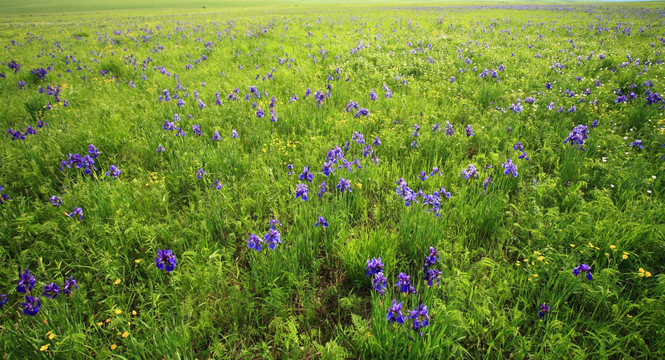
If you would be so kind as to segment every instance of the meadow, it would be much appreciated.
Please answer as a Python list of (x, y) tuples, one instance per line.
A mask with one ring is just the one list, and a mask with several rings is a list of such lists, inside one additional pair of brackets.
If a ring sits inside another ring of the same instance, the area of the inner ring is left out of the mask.
[(523, 3), (351, 2), (324, 6), (324, 2), (256, 2), (250, 9), (225, 0), (196, 3), (120, 1), (101, 9), (98, 1), (75, 2), (63, 8), (56, 1), (5, 2), (0, 27), (0, 128), (7, 129), (0, 145), (0, 359), (85, 358), (168, 359), (364, 359), (528, 358), (532, 359), (665, 358), (665, 216), (664, 194), (665, 144), (664, 90), (665, 11), (659, 3)]

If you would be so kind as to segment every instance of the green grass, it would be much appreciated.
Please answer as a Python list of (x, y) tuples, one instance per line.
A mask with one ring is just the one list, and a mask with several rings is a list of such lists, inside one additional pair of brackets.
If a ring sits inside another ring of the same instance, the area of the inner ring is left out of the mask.
[[(265, 358), (269, 359), (622, 358), (662, 358), (665, 354), (665, 267), (665, 210), (663, 203), (665, 136), (662, 104), (645, 105), (646, 81), (653, 81), (652, 91), (664, 94), (661, 35), (663, 26), (656, 4), (585, 4), (518, 10), (514, 6), (484, 7), (438, 7), (438, 2), (346, 2), (323, 8), (323, 2), (255, 2), (250, 10), (231, 1), (163, 2), (5, 2), (0, 33), (0, 127), (23, 131), (30, 125), (38, 132), (22, 140), (0, 137), (0, 192), (12, 198), (0, 206), (0, 290), (9, 299), (0, 311), (0, 358)], [(75, 276), (79, 290), (50, 299), (43, 296), (40, 312), (33, 317), (21, 313), (22, 294), (16, 292), (18, 266), (37, 276), (33, 295), (40, 295), (45, 285)], [(419, 202), (407, 207), (395, 191), (399, 178), (428, 195), (444, 186), (452, 197), (440, 199), (439, 218)], [(394, 299), (402, 302), (405, 315), (422, 301), (431, 318), (421, 337), (406, 324), (387, 323), (386, 314)], [(347, 161), (358, 159), (363, 169), (337, 169), (327, 178), (320, 171), (329, 150), (348, 142)], [(272, 218), (280, 220), (281, 246), (257, 252), (247, 247), (250, 233), (263, 237)], [(101, 152), (90, 175), (77, 168), (58, 170), (70, 153), (85, 155), (91, 143)], [(382, 257), (387, 285), (385, 296), (373, 290), (365, 269), (367, 259)], [(436, 268), (442, 272), (438, 287), (423, 282), (423, 262), (431, 245), (441, 253)], [(575, 126), (597, 121), (581, 151), (563, 142)], [(159, 249), (172, 249), (179, 263), (171, 274), (157, 269), (154, 260)], [(394, 282), (401, 271), (409, 275), (418, 294), (399, 294)], [(571, 273), (580, 262), (591, 265), (594, 279), (589, 282)], [(162, 128), (178, 114), (185, 138)], [(326, 92), (329, 83), (331, 95), (319, 107), (306, 90)], [(366, 118), (344, 110), (350, 99), (370, 112)], [(510, 157), (518, 167), (519, 176), (505, 176), (501, 165)], [(458, 174), (472, 163), (480, 177), (466, 180)], [(309, 186), (309, 200), (294, 198), (298, 183)], [(352, 191), (341, 193), (335, 188), (341, 176), (349, 180)], [(305, 165), (315, 175), (312, 183), (297, 179)], [(52, 70), (40, 81), (29, 70), (51, 66)], [(104, 175), (112, 164), (123, 170), (117, 180)], [(157, 101), (165, 89), (185, 100)], [(381, 142), (367, 158), (362, 152), (377, 136)], [(531, 160), (518, 160), (517, 142), (522, 143)], [(483, 69), (498, 69), (498, 79), (478, 76)], [(59, 102), (40, 87), (60, 87)], [(617, 104), (617, 89), (637, 97)], [(441, 171), (423, 182), (417, 176), (435, 167)], [(276, 122), (270, 122), (270, 97), (275, 96)], [(77, 207), (83, 208), (83, 220), (66, 216)], [(329, 228), (314, 227), (319, 214), (329, 222)], [(520, 98), (524, 109), (518, 114), (508, 108)], [(538, 315), (542, 302), (551, 306), (543, 320)], [(243, 100), (254, 85), (262, 96)], [(16, 75), (7, 65), (12, 59), (22, 66)], [(320, 182), (326, 181), (329, 192), (317, 197)], [(353, 132), (364, 134), (365, 145), (352, 140)], [(56, 194), (64, 203), (56, 208), (48, 200)], [(444, 133), (447, 121), (454, 125), (455, 135)], [(475, 130), (472, 138), (463, 134), (467, 124)], [(191, 126), (199, 124), (203, 135), (196, 137)], [(266, 114), (257, 119), (254, 101)], [(639, 138), (645, 149), (628, 147)], [(385, 98), (384, 84), (392, 90), (393, 98)], [(379, 95), (375, 102), (368, 97), (371, 88)], [(238, 102), (227, 99), (236, 87)], [(224, 105), (214, 105), (217, 91)], [(217, 130), (223, 140), (210, 140)], [(208, 174), (197, 180), (199, 168)], [(554, 62), (567, 66), (554, 71)]]

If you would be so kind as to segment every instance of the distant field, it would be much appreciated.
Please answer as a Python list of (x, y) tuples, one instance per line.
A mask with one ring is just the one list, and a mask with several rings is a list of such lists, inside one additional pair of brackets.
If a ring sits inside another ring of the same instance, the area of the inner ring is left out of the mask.
[(256, 1), (0, 1), (0, 213), (0, 359), (665, 359), (665, 7), (660, 3), (441, 2), (429, 1)]
[[(73, 0), (69, 1), (55, 0), (22, 0), (16, 1), (0, 0), (0, 15), (29, 15), (86, 12), (94, 13), (112, 11), (170, 12), (195, 11), (226, 9), (232, 9), (242, 11), (249, 8), (295, 8), (302, 7), (323, 10), (340, 7), (377, 6), (439, 6), (462, 5), (515, 4), (556, 4), (589, 3), (585, 1), (571, 0), (558, 1), (542, 0), (518, 0), (502, 1), (478, 0), (466, 2), (458, 1), (416, 0), (361, 0), (357, 1), (349, 0), (328, 1), (324, 0), (304, 0), (299, 1), (277, 0), (256, 0), (250, 1), (228, 0), (157, 0), (153, 1), (145, 0)], [(655, 2), (643, 2), (644, 6)]]

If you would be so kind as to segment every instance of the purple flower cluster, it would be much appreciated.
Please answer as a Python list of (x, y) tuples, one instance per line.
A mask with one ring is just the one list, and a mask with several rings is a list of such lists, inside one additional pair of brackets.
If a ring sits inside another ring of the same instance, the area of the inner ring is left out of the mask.
[(61, 162), (60, 167), (60, 172), (70, 168), (73, 166), (80, 169), (84, 169), (84, 173), (88, 175), (97, 170), (95, 166), (95, 159), (101, 154), (93, 144), (89, 144), (88, 151), (88, 155), (82, 156), (79, 154), (69, 154), (66, 160)]
[(569, 143), (577, 145), (577, 148), (583, 151), (586, 151), (583, 147), (585, 139), (588, 139), (588, 127), (584, 125), (578, 125), (572, 130), (564, 142), (564, 144)]
[[(35, 316), (40, 311), (42, 304), (40, 297), (35, 297), (30, 294), (35, 286), (36, 278), (28, 269), (22, 272), (20, 267), (18, 268), (19, 277), (16, 289), (16, 293), (25, 294), (24, 302), (21, 302), (20, 305), (24, 314), (30, 316)], [(54, 300), (59, 294), (61, 290), (59, 285), (54, 282), (44, 284), (44, 290), (40, 295)], [(72, 289), (77, 290), (78, 286), (72, 275), (69, 279), (64, 278), (64, 287), (61, 291), (70, 296)], [(0, 294), (0, 310), (8, 300), (6, 294)]]
[(270, 228), (267, 232), (262, 239), (252, 233), (250, 235), (248, 241), (248, 248), (252, 249), (258, 252), (262, 250), (263, 244), (267, 244), (269, 249), (274, 250), (278, 244), (281, 244), (281, 236), (275, 226), (282, 224), (278, 220), (274, 219), (270, 221)]
[(168, 273), (174, 270), (177, 265), (177, 259), (172, 250), (170, 249), (166, 249), (157, 251), (157, 256), (155, 259), (156, 267), (160, 270), (164, 270)]

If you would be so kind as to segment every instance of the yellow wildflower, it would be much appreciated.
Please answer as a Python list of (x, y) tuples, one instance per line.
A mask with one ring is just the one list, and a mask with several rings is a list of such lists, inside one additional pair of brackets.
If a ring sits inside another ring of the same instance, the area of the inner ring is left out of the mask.
[(116, 309), (115, 312), (116, 315), (120, 315), (122, 312), (122, 310), (118, 309)]
[(43, 351), (41, 352), (48, 350), (48, 349), (50, 345), (51, 344), (48, 344), (44, 345), (40, 347), (40, 351)]

